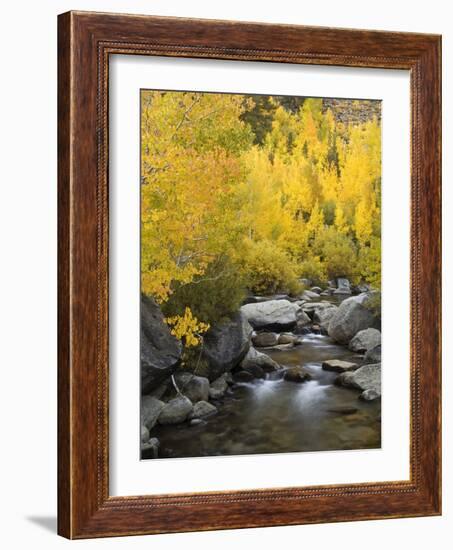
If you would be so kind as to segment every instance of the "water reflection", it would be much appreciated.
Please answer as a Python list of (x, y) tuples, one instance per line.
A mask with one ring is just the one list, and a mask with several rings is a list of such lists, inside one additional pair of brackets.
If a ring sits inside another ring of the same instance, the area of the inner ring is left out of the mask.
[(283, 380), (280, 374), (273, 373), (268, 379), (236, 384), (218, 404), (219, 412), (201, 424), (192, 427), (187, 424), (157, 427), (152, 431), (161, 441), (160, 457), (182, 457), (306, 451), (375, 448), (380, 447), (380, 402), (363, 402), (358, 399), (358, 392), (333, 385), (336, 374), (321, 369), (322, 360), (337, 358), (342, 359), (362, 360), (343, 347), (336, 345), (330, 338), (320, 335), (306, 335), (301, 346), (282, 351), (266, 350), (269, 355), (280, 364), (286, 366), (303, 365), (313, 379), (300, 384)]

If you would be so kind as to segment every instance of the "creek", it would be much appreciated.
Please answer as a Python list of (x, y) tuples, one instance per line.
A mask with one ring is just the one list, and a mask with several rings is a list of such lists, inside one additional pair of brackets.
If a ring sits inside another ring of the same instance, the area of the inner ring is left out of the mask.
[(365, 402), (358, 399), (359, 391), (333, 385), (337, 374), (322, 369), (322, 361), (330, 359), (344, 359), (363, 364), (362, 357), (335, 343), (328, 336), (311, 334), (304, 335), (302, 345), (285, 350), (261, 349), (283, 367), (302, 365), (311, 374), (311, 380), (301, 383), (283, 380), (279, 371), (266, 374), (266, 379), (256, 379), (250, 382), (233, 384), (218, 404), (218, 412), (197, 425), (191, 426), (187, 423), (168, 426), (156, 426), (152, 433), (160, 440), (159, 457), (187, 457), (289, 452), (379, 448), (381, 443), (381, 409), (380, 400)]

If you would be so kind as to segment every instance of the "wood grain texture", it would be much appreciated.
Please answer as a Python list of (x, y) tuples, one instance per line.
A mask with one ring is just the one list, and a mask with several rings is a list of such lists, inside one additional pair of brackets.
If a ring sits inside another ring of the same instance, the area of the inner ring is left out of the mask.
[[(72, 12), (59, 16), (59, 171), (59, 351), (59, 470), (59, 534), (69, 538), (77, 538), (341, 521), (441, 514), (440, 474), (440, 402), (441, 390), (440, 367), (441, 280), (440, 237), (440, 157), (441, 153), (440, 118), (441, 101), (440, 80), (441, 41), (439, 36), (415, 34), (141, 16)], [(406, 69), (411, 73), (412, 124), (411, 131), (411, 481), (278, 489), (128, 497), (109, 497), (108, 478), (108, 62), (110, 54), (164, 55), (169, 56)]]

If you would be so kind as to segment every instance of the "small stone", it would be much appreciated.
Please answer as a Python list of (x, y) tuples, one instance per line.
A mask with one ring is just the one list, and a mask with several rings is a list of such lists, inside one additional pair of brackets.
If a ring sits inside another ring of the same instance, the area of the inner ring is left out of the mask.
[(310, 291), (315, 293), (319, 294), (323, 291), (322, 290), (321, 288), (317, 286), (314, 286), (310, 288)]
[(246, 372), (250, 372), (254, 378), (260, 379), (264, 379), (265, 377), (265, 373), (262, 367), (256, 364), (245, 365), (244, 369)]
[(144, 459), (154, 458), (158, 458), (158, 452), (160, 444), (158, 439), (154, 437), (154, 438), (149, 439), (146, 443), (142, 444), (141, 451), (141, 457)]
[(194, 405), (193, 409), (188, 418), (191, 420), (194, 419), (198, 419), (212, 414), (217, 412), (217, 408), (212, 404), (205, 401), (199, 401)]
[(294, 343), (296, 339), (294, 335), (290, 333), (283, 333), (278, 336), (278, 344), (287, 344)]
[(156, 423), (159, 416), (165, 404), (158, 399), (150, 395), (146, 395), (141, 397), (141, 419), (142, 425), (146, 427), (150, 431)]
[(207, 377), (198, 376), (188, 372), (179, 372), (174, 375), (176, 382), (181, 393), (187, 397), (193, 403), (200, 401), (206, 401), (209, 396), (209, 389), (210, 385)]
[(366, 401), (372, 401), (379, 398), (380, 394), (376, 391), (372, 389), (368, 389), (368, 390), (363, 391), (359, 396), (360, 399)]
[(181, 423), (185, 421), (192, 410), (193, 406), (191, 401), (187, 397), (183, 396), (178, 396), (167, 403), (162, 409), (159, 416), (158, 421), (161, 424), (176, 424)]
[(257, 334), (252, 338), (253, 344), (257, 347), (268, 347), (276, 345), (278, 342), (278, 335), (274, 333), (270, 332), (262, 332)]
[(226, 392), (228, 388), (228, 384), (226, 380), (226, 373), (212, 382), (209, 389), (209, 397), (212, 399), (218, 399), (222, 397)]
[(357, 370), (359, 366), (355, 363), (339, 360), (333, 359), (331, 360), (327, 360), (322, 363), (322, 369), (327, 371), (338, 372), (340, 373), (345, 372)]
[(150, 438), (150, 434), (148, 429), (147, 427), (142, 425), (141, 428), (141, 439), (142, 443), (143, 443), (147, 442)]
[(308, 372), (303, 369), (303, 367), (297, 366), (293, 367), (289, 367), (284, 371), (283, 378), (287, 381), (300, 383), (305, 381), (310, 380), (311, 377)]
[(190, 419), (189, 425), (192, 426), (196, 426), (204, 423), (204, 421), (200, 418), (195, 418), (191, 420)]
[(358, 410), (357, 408), (351, 407), (337, 407), (333, 408), (327, 409), (328, 412), (338, 414), (344, 415), (348, 415), (355, 414)]
[(245, 370), (240, 370), (236, 372), (235, 372), (233, 376), (235, 382), (249, 382), (253, 380), (254, 379), (253, 375), (249, 372)]
[(372, 348), (367, 351), (364, 357), (364, 361), (367, 363), (376, 363), (381, 362), (381, 344), (379, 344)]

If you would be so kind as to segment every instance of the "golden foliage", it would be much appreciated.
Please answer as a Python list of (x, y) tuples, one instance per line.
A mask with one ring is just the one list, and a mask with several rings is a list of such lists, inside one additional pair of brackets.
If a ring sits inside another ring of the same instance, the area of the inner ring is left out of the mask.
[[(187, 286), (187, 307), (168, 320), (175, 335), (185, 340), (187, 345), (196, 345), (207, 324), (193, 316), (190, 306), (190, 291), (214, 276), (215, 282), (224, 275), (213, 267), (222, 257), (238, 272), (238, 286), (243, 278), (254, 292), (297, 291), (297, 278), (307, 277), (320, 282), (332, 276), (347, 276), (354, 281), (362, 280), (380, 287), (380, 224), (381, 142), (380, 123), (376, 120), (348, 125), (337, 122), (331, 111), (324, 109), (322, 99), (306, 98), (298, 109), (290, 110), (276, 98), (270, 98), (262, 107), (266, 106), (266, 127), (259, 128), (260, 110), (254, 112), (255, 131), (260, 132), (259, 140), (242, 116), (255, 106), (251, 97), (229, 94), (143, 91), (142, 95), (141, 144), (141, 257), (142, 291), (153, 296), (160, 303), (166, 303), (175, 290)], [(231, 308), (236, 307), (238, 292), (232, 290)], [(230, 268), (227, 287), (232, 288)]]
[(171, 333), (178, 339), (184, 339), (185, 346), (188, 347), (196, 346), (202, 341), (202, 333), (208, 331), (210, 327), (209, 324), (198, 321), (198, 319), (192, 315), (190, 308), (186, 307), (183, 317), (178, 315), (164, 319), (171, 328)]

